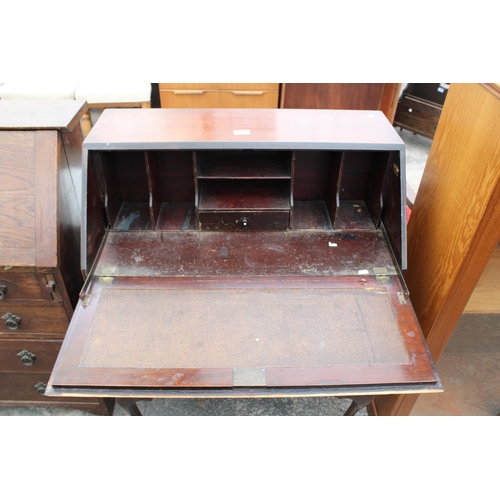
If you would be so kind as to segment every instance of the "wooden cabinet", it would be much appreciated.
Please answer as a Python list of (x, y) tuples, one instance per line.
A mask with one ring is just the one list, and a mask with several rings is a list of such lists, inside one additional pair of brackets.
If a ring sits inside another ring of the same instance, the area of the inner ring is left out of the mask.
[(279, 84), (253, 83), (228, 84), (218, 83), (159, 83), (160, 100), (162, 108), (278, 108)]
[(84, 179), (82, 269), (87, 279), (48, 385), (51, 396), (164, 397), (240, 397), (323, 396), (371, 397), (375, 394), (442, 391), (441, 386), (419, 328), (399, 270), (406, 268), (404, 144), (381, 112), (316, 110), (224, 109), (106, 110), (84, 142)]
[(99, 414), (109, 414), (112, 409), (112, 402), (94, 398), (46, 398), (44, 391), (70, 321), (83, 281), (79, 265), (81, 212), (81, 153), (82, 135), (78, 122), (87, 108), (83, 101), (36, 101), (0, 100), (0, 405), (41, 405), (64, 406)]
[(396, 110), (401, 84), (395, 83), (283, 83), (281, 87), (280, 107), (298, 109), (327, 109), (350, 110), (381, 110), (392, 124)]
[(428, 83), (410, 83), (405, 90), (398, 104), (394, 121), (394, 125), (431, 139), (433, 139), (446, 97), (449, 85), (448, 84)]

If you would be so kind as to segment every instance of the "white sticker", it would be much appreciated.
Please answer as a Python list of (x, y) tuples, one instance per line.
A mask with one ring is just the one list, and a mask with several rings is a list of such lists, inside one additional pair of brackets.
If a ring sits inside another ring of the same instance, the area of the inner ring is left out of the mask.
[(233, 130), (233, 134), (236, 135), (250, 135), (250, 130)]
[(358, 275), (369, 275), (369, 271), (367, 270), (358, 270)]
[(441, 87), (440, 86), (437, 90), (438, 92), (443, 93), (444, 91), (445, 90)]
[(329, 247), (336, 247), (338, 246), (337, 243), (335, 243), (329, 242)]

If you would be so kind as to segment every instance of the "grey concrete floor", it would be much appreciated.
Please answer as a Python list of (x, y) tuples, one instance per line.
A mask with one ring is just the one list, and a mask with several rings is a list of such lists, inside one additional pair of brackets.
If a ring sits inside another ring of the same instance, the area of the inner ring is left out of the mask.
[[(350, 400), (331, 398), (253, 398), (251, 399), (157, 399), (150, 401), (139, 401), (138, 406), (144, 416), (213, 416), (217, 415), (238, 416), (341, 416), (349, 406)], [(432, 141), (407, 131), (396, 129), (406, 145), (406, 157), (407, 181), (416, 193), (417, 192)], [(0, 416), (94, 416), (85, 412), (73, 409), (46, 407), (29, 407), (0, 406)], [(114, 416), (125, 416), (128, 414), (120, 407), (116, 405)], [(356, 416), (367, 416), (367, 411), (363, 409)]]

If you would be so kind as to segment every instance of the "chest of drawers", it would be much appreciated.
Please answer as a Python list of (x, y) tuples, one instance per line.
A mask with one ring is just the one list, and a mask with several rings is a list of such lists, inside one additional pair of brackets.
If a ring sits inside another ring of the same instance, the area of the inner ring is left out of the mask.
[(83, 281), (79, 265), (81, 213), (81, 152), (82, 136), (78, 121), (86, 110), (86, 104), (81, 101), (0, 100), (0, 405), (39, 405), (68, 407), (104, 415), (112, 413), (112, 401), (94, 398), (49, 398), (45, 396), (45, 388), (73, 313)]

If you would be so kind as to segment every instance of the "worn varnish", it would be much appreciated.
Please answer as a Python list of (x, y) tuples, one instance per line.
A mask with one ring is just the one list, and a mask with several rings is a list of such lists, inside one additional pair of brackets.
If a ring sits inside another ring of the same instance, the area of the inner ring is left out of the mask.
[(47, 389), (50, 395), (192, 397), (194, 392), (212, 397), (287, 395), (364, 395), (440, 391), (441, 386), (402, 281), (401, 272), (406, 266), (404, 144), (380, 112), (303, 110), (164, 110), (105, 111), (84, 143), (82, 270), (88, 277)]

